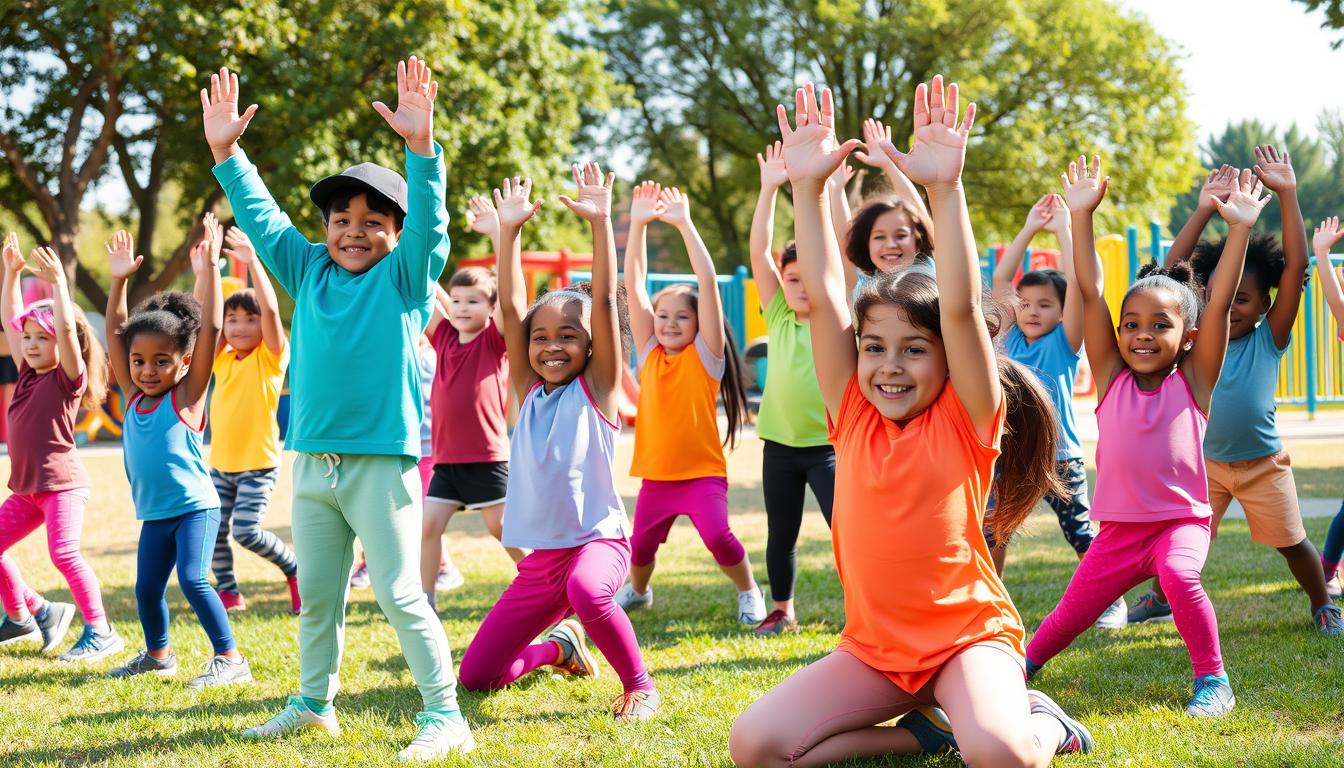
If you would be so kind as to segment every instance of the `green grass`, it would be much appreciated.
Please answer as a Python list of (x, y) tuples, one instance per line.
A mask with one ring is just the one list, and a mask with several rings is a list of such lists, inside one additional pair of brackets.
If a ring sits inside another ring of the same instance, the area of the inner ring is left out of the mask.
[[(113, 681), (101, 676), (107, 667), (73, 668), (14, 645), (0, 651), (0, 765), (214, 766), (393, 765), (396, 753), (411, 737), (419, 699), (391, 631), (366, 589), (353, 593), (338, 710), (345, 733), (335, 740), (310, 736), (260, 745), (238, 741), (236, 731), (267, 719), (297, 687), (297, 620), (288, 614), (284, 584), (272, 566), (242, 551), (236, 556), (250, 611), (236, 616), (233, 627), (258, 679), (254, 686), (191, 692), (182, 683), (208, 657), (207, 641), (176, 586), (169, 588), (173, 644), (184, 667), (176, 679)], [(1250, 543), (1244, 522), (1228, 520), (1223, 526), (1204, 579), (1218, 611), (1224, 653), (1239, 701), (1237, 711), (1221, 721), (1192, 721), (1180, 711), (1189, 694), (1190, 669), (1184, 647), (1172, 625), (1135, 627), (1119, 633), (1088, 632), (1049, 666), (1036, 683), (1092, 729), (1099, 745), (1095, 754), (1061, 761), (1074, 766), (1340, 765), (1341, 642), (1318, 638), (1310, 627), (1306, 603), (1276, 553)], [(759, 641), (734, 623), (734, 592), (684, 521), (660, 553), (656, 609), (632, 616), (650, 669), (664, 696), (665, 712), (650, 723), (618, 726), (606, 714), (619, 686), (608, 665), (599, 680), (562, 680), (538, 673), (492, 695), (461, 693), (462, 708), (475, 728), (478, 750), (446, 765), (507, 766), (728, 766), (726, 740), (733, 717), (789, 673), (834, 649), (844, 610), (821, 515), (810, 514), (800, 547), (800, 635)], [(118, 456), (87, 458), (96, 485), (85, 528), (86, 552), (101, 579), (109, 614), (134, 648), (142, 644), (133, 601), (136, 526)], [(455, 518), (447, 543), (467, 578), (467, 586), (439, 599), (456, 658), (509, 578), (511, 564), (474, 515)], [(1038, 515), (1011, 554), (1007, 582), (1029, 627), (1036, 626), (1058, 598), (1076, 563), (1050, 516)], [(759, 445), (749, 441), (732, 458), (734, 528), (753, 555), (762, 580), (765, 528), (759, 489)], [(32, 585), (52, 598), (69, 599), (39, 534), (12, 550)], [(267, 524), (288, 538), (288, 471)], [(958, 765), (947, 757), (861, 761), (851, 765)], [(1306, 521), (1313, 540), (1320, 542), (1328, 519)]]

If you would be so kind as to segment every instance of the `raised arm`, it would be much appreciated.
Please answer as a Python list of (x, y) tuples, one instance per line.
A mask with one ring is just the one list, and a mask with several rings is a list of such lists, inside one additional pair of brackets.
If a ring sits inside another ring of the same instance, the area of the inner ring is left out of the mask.
[(15, 318), (24, 308), (20, 282), (25, 263), (19, 248), (18, 234), (10, 231), (5, 238), (0, 253), (0, 257), (3, 261), (3, 289), (0, 293), (0, 323), (3, 323), (5, 339), (11, 356), (15, 358), (16, 365), (22, 356), (21, 345), (22, 329), (13, 327)]
[(1287, 345), (1300, 308), (1308, 262), (1305, 226), (1297, 194), (1295, 175), (1288, 152), (1279, 152), (1271, 145), (1255, 147), (1256, 164), (1252, 169), (1265, 187), (1277, 195), (1281, 212), (1284, 267), (1274, 300), (1266, 318), (1278, 348), (1283, 350)]
[(283, 352), (287, 343), (286, 335), (278, 311), (278, 298), (267, 274), (250, 241), (242, 230), (236, 227), (230, 227), (225, 236), (226, 247), (222, 249), (223, 253), (247, 266), (261, 311), (260, 324), (264, 343), (271, 352), (278, 356)]
[(54, 302), (53, 310), (58, 351), (61, 368), (70, 381), (76, 381), (84, 373), (85, 367), (77, 338), (74, 311), (68, 287), (64, 266), (54, 250), (44, 247), (33, 249), (31, 256), (34, 262), (32, 270), (39, 278), (52, 285)]
[(1204, 230), (1216, 212), (1213, 199), (1225, 200), (1235, 187), (1237, 179), (1237, 169), (1225, 164), (1218, 169), (1210, 173), (1198, 196), (1196, 208), (1178, 233), (1166, 255), (1165, 266), (1169, 267), (1181, 261), (1189, 259)]
[(207, 213), (204, 218), (204, 239), (193, 246), (190, 256), (195, 278), (195, 294), (201, 297), (201, 324), (192, 354), (192, 362), (185, 377), (178, 385), (183, 396), (178, 403), (179, 409), (197, 412), (204, 403), (211, 379), (214, 356), (223, 322), (223, 303), (218, 259), (223, 241), (223, 229), (213, 214)]
[[(521, 221), (510, 227), (507, 234), (500, 220), (500, 247), (497, 252), (498, 282), (498, 305), (502, 322), (501, 329), (505, 339), (510, 381), (520, 402), (540, 378), (531, 365), (529, 357), (529, 340), (523, 326), (523, 320), (527, 307), (527, 289), (521, 259), (520, 231)], [(531, 192), (531, 179), (526, 179), (517, 184), (506, 178), (501, 189), (494, 190), (495, 205), (502, 206), (506, 199), (521, 198), (524, 205)], [(528, 206), (533, 210), (540, 207), (542, 201), (538, 200)]]
[[(475, 196), (469, 200), (469, 205), (466, 215), (469, 228), (474, 232), (487, 235), (491, 241), (496, 260), (497, 270), (500, 258), (501, 248), (498, 215), (489, 197)], [(490, 319), (497, 329), (502, 329), (502, 304), (497, 300)], [(443, 299), (445, 317), (450, 304), (446, 299)], [(428, 329), (432, 337), (433, 328)]]
[(749, 243), (752, 273), (756, 284), (758, 296), (762, 308), (767, 307), (780, 286), (780, 274), (776, 267), (772, 248), (776, 202), (779, 188), (788, 183), (788, 172), (782, 156), (782, 143), (777, 141), (766, 147), (765, 155), (757, 154), (758, 165), (760, 169), (761, 187), (752, 221)]
[(143, 256), (134, 256), (133, 238), (129, 232), (122, 230), (115, 233), (106, 247), (108, 254), (108, 263), (111, 280), (105, 316), (105, 333), (110, 364), (114, 375), (128, 403), (133, 390), (137, 387), (129, 373), (129, 355), (120, 332), (127, 319), (128, 314), (126, 294), (126, 282), (143, 263)]
[(1339, 278), (1330, 259), (1331, 250), (1344, 236), (1344, 229), (1341, 229), (1338, 215), (1324, 219), (1314, 232), (1312, 244), (1316, 262), (1316, 267), (1322, 292), (1338, 327), (1344, 330), (1344, 292), (1341, 288)]
[(561, 195), (560, 201), (591, 225), (593, 236), (592, 306), (591, 311), (592, 353), (583, 374), (598, 407), (610, 421), (616, 422), (622, 371), (625, 365), (621, 342), (617, 293), (617, 268), (610, 212), (615, 173), (603, 174), (597, 163), (588, 163), (583, 166), (573, 165), (573, 174), (578, 190), (577, 200)]
[(1070, 215), (1063, 198), (1056, 194), (1050, 194), (1051, 215), (1044, 227), (1056, 236), (1060, 250), (1060, 270), (1064, 275), (1067, 282), (1064, 305), (1062, 309), (1062, 323), (1071, 349), (1076, 353), (1082, 348), (1085, 316), (1084, 307), (1075, 273)]
[(1126, 367), (1119, 350), (1115, 326), (1103, 292), (1104, 280), (1100, 258), (1095, 249), (1093, 214), (1104, 198), (1109, 184), (1109, 177), (1102, 177), (1100, 156), (1094, 156), (1092, 167), (1088, 166), (1085, 155), (1070, 163), (1067, 174), (1061, 174), (1065, 202), (1071, 217), (1074, 281), (1082, 298), (1084, 346), (1098, 391), (1098, 402), (1102, 399), (1114, 378)]
[(894, 195), (928, 218), (929, 211), (916, 187), (887, 153), (879, 149), (882, 142), (891, 143), (891, 131), (886, 125), (873, 118), (867, 118), (863, 127), (865, 151), (855, 151), (855, 157), (863, 163), (881, 169), (888, 180)]
[(992, 276), (992, 296), (1008, 311), (1013, 322), (1016, 323), (1019, 300), (1013, 280), (1035, 235), (1043, 229), (1053, 213), (1050, 201), (1051, 195), (1047, 194), (1031, 207), (1023, 227), (1013, 241), (1005, 247)]
[(656, 182), (646, 180), (633, 189), (628, 234), (625, 253), (625, 279), (631, 327), (636, 349), (642, 351), (653, 334), (654, 317), (652, 303), (647, 288), (647, 279), (646, 233), (648, 224), (657, 219), (665, 208), (660, 198), (663, 188)]
[(659, 217), (665, 222), (673, 225), (682, 236), (698, 286), (698, 332), (711, 352), (720, 357), (726, 354), (726, 338), (724, 332), (724, 312), (713, 261), (691, 218), (689, 201), (675, 186), (663, 190), (660, 200), (665, 209)]
[[(447, 321), (452, 299), (440, 284), (435, 283), (433, 287), (435, 296), (431, 308), (431, 312), (425, 333), (432, 339), (440, 323)], [(496, 301), (496, 312), (498, 312), (500, 302)]]

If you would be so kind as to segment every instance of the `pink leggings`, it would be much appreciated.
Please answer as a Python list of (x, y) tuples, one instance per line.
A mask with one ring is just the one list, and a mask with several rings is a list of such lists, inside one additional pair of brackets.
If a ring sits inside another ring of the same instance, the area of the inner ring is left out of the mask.
[(1096, 621), (1106, 608), (1132, 587), (1156, 574), (1170, 603), (1177, 628), (1187, 647), (1195, 676), (1224, 673), (1215, 612), (1199, 578), (1210, 547), (1210, 520), (1186, 519), (1145, 523), (1105, 522), (1080, 563), (1057, 607), (1045, 619), (1026, 648), (1026, 658), (1035, 665), (1044, 665)]
[(727, 481), (725, 477), (702, 477), (677, 481), (644, 480), (637, 498), (631, 544), (631, 562), (637, 566), (645, 566), (654, 562), (656, 551), (666, 540), (677, 517), (683, 514), (689, 517), (704, 543), (720, 566), (726, 567), (740, 564), (746, 556), (744, 547), (731, 531), (728, 522)]
[[(17, 563), (7, 554), (0, 554), (0, 595), (3, 599), (4, 611), (10, 618), (17, 618), (21, 612), (21, 607), (25, 607), (30, 614), (35, 614), (43, 603), (43, 598), (23, 583)], [(22, 585), (12, 593), (19, 595), (18, 600), (10, 600), (12, 585), (16, 583)]]
[[(52, 562), (65, 579), (87, 624), (105, 620), (99, 582), (80, 552), (80, 537), (85, 506), (89, 496), (89, 490), (81, 488), (32, 494), (13, 494), (0, 507), (0, 555), (45, 523), (47, 530), (48, 550)], [(32, 604), (30, 597), (37, 597), (26, 586), (16, 564), (6, 556), (0, 564), (0, 596), (7, 614), (16, 615), (23, 606)]]
[(518, 564), (518, 574), (490, 611), (463, 655), (459, 669), (459, 681), (467, 690), (481, 691), (502, 688), (534, 669), (556, 662), (559, 650), (555, 641), (532, 642), (540, 633), (570, 614), (577, 614), (583, 626), (619, 676), (626, 691), (653, 689), (653, 684), (644, 667), (634, 630), (626, 614), (614, 603), (614, 595), (624, 582), (629, 568), (629, 542), (621, 540), (597, 540), (573, 548), (533, 551)]

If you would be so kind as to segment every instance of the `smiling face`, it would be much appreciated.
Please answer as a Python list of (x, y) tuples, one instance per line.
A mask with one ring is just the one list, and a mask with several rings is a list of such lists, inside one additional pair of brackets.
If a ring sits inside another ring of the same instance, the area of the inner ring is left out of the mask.
[(914, 223), (906, 213), (900, 210), (890, 210), (880, 215), (875, 221), (869, 234), (868, 243), (869, 256), (876, 269), (885, 273), (893, 273), (911, 265), (918, 254), (918, 246), (915, 234)]
[(1260, 284), (1256, 276), (1249, 271), (1245, 272), (1234, 296), (1229, 315), (1229, 339), (1234, 340), (1244, 337), (1254, 331), (1257, 323), (1261, 317), (1269, 311), (1271, 304), (1269, 294)]
[(875, 304), (867, 309), (860, 329), (857, 371), (858, 384), (863, 395), (884, 417), (899, 422), (905, 422), (926, 410), (942, 392), (948, 377), (946, 353), (941, 338), (929, 330), (914, 325), (902, 308), (888, 304)]
[(55, 368), (58, 363), (57, 343), (55, 337), (42, 328), (36, 321), (26, 319), (21, 330), (21, 354), (23, 359), (30, 368), (39, 373), (45, 373)]
[(1058, 293), (1053, 286), (1037, 285), (1019, 286), (1017, 291), (1020, 302), (1017, 311), (1017, 325), (1026, 338), (1033, 341), (1053, 331), (1062, 320), (1062, 305), (1059, 300)]
[(485, 291), (479, 288), (467, 286), (451, 286), (448, 292), (450, 301), (449, 323), (461, 334), (470, 335), (479, 334), (486, 326), (494, 309), (494, 305)]
[(1163, 376), (1170, 372), (1193, 339), (1194, 328), (1187, 328), (1182, 317), (1180, 298), (1169, 289), (1146, 288), (1134, 291), (1123, 301), (1119, 325), (1117, 329), (1120, 354), (1125, 363), (1135, 374)]
[(330, 210), (327, 222), (326, 242), (330, 256), (338, 265), (350, 272), (360, 274), (370, 269), (396, 246), (398, 233), (395, 216), (374, 210), (368, 206), (367, 194), (357, 194), (352, 197), (344, 208)]
[(698, 331), (698, 318), (696, 308), (692, 306), (690, 295), (686, 290), (664, 291), (654, 300), (654, 335), (657, 342), (668, 353), (675, 354), (692, 344)]
[(532, 369), (543, 379), (547, 393), (570, 382), (585, 370), (591, 349), (591, 337), (584, 323), (582, 302), (576, 299), (570, 301), (540, 304), (531, 312), (528, 333), (529, 344), (528, 353)]
[(191, 361), (191, 354), (180, 352), (169, 337), (160, 333), (140, 332), (131, 339), (129, 351), (130, 374), (133, 382), (145, 395), (154, 397), (163, 395), (175, 386), (186, 373)]
[(227, 309), (224, 318), (223, 335), (227, 343), (238, 352), (247, 353), (255, 349), (262, 342), (262, 334), (260, 324), (260, 316), (240, 307)]
[(803, 285), (797, 261), (792, 261), (781, 269), (781, 276), (780, 287), (783, 292), (786, 303), (799, 319), (806, 319), (810, 312), (810, 303)]

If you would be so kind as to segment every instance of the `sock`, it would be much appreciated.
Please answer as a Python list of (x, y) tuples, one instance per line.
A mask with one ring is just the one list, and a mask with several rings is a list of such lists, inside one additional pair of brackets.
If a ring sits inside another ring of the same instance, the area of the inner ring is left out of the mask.
[(1025, 662), (1027, 678), (1029, 679), (1035, 675), (1039, 670), (1043, 668), (1043, 665), (1037, 664), (1029, 659), (1026, 659)]
[(746, 595), (753, 595), (757, 593), (758, 587), (753, 587), (749, 589), (744, 591), (739, 591), (738, 594), (739, 596)]
[(1213, 681), (1216, 680), (1230, 687), (1230, 678), (1225, 673), (1214, 675), (1206, 675), (1195, 678), (1198, 680)]
[(322, 716), (329, 715), (333, 710), (332, 704), (307, 696), (301, 697), (305, 707), (315, 714)]
[(44, 599), (40, 607), (32, 613), (33, 617), (40, 622), (45, 621), (49, 613), (50, 603)]
[(426, 712), (440, 717), (447, 721), (457, 723), (463, 723), (467, 722), (459, 709), (434, 708), (425, 710)]
[(1330, 578), (1337, 572), (1339, 564), (1338, 562), (1332, 562), (1328, 560), (1322, 554), (1321, 558), (1322, 566), (1328, 580)]

